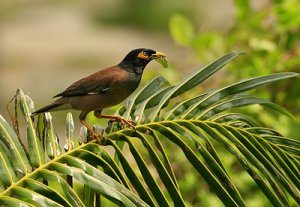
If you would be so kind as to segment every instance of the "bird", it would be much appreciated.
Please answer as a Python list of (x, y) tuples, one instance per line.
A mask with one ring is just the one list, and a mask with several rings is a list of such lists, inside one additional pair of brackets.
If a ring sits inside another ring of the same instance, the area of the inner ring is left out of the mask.
[(115, 115), (101, 115), (103, 109), (111, 107), (122, 102), (134, 92), (140, 84), (143, 72), (148, 63), (155, 59), (166, 58), (164, 54), (151, 49), (142, 48), (131, 50), (120, 63), (114, 66), (103, 69), (96, 72), (73, 83), (63, 91), (52, 97), (54, 98), (59, 98), (49, 105), (43, 107), (32, 113), (32, 117), (38, 114), (48, 112), (73, 109), (80, 111), (79, 120), (94, 136), (95, 133), (85, 120), (88, 113), (94, 110), (94, 117), (110, 119), (110, 121), (116, 121), (134, 128), (133, 122), (125, 119), (123, 117)]

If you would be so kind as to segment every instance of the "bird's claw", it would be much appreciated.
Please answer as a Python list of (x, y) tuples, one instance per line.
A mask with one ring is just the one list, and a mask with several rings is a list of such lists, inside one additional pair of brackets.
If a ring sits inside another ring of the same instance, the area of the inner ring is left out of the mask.
[(131, 128), (135, 130), (134, 122), (131, 120), (127, 120), (122, 117), (115, 117), (112, 119), (110, 119), (108, 123), (111, 124), (114, 122), (120, 122), (121, 124), (121, 128), (124, 128), (125, 125), (127, 125)]
[(96, 140), (98, 143), (102, 143), (103, 139), (104, 139), (103, 136), (102, 136), (94, 131), (90, 131), (91, 136), (91, 140), (88, 141)]
[(103, 143), (102, 142), (104, 139), (104, 137), (100, 134), (95, 131), (95, 128), (91, 128), (84, 120), (81, 120), (81, 123), (85, 126), (88, 131), (90, 136), (87, 136), (87, 142), (94, 140), (95, 140), (99, 143)]

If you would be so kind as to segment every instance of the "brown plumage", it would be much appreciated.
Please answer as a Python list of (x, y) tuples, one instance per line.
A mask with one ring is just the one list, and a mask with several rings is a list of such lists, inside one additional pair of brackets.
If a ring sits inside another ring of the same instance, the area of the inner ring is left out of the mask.
[(71, 85), (62, 92), (54, 96), (54, 98), (59, 97), (58, 99), (51, 104), (40, 109), (34, 112), (33, 115), (45, 112), (69, 109), (73, 109), (81, 111), (79, 118), (82, 123), (90, 130), (92, 131), (85, 121), (86, 116), (89, 112), (94, 111), (95, 116), (101, 118), (107, 118), (122, 122), (134, 127), (130, 121), (125, 120), (119, 116), (109, 116), (101, 115), (102, 110), (120, 103), (133, 93), (140, 83), (143, 71), (146, 66), (151, 60), (165, 56), (163, 54), (150, 49), (141, 48), (130, 51), (126, 56), (118, 65), (106, 68), (79, 80)]

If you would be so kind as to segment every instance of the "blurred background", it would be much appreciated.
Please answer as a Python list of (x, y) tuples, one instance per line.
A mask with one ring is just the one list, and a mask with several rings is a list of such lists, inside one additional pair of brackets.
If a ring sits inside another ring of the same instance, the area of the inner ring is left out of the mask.
[[(168, 76), (181, 78), (192, 69), (191, 65), (200, 64), (198, 59), (191, 60), (194, 54), (189, 48), (184, 48), (175, 43), (169, 31), (169, 21), (172, 15), (179, 13), (195, 19), (195, 24), (200, 25), (205, 22), (205, 27), (209, 26), (223, 29), (232, 22), (233, 6), (231, 0), (222, 0), (223, 7), (219, 7), (221, 3), (211, 3), (212, 11), (216, 16), (205, 14), (202, 4), (207, 2), (194, 0), (187, 4), (180, 0), (169, 0), (163, 1), (155, 0), (144, 2), (133, 0), (122, 1), (118, 0), (104, 1), (76, 2), (64, 0), (56, 1), (37, 1), (1, 0), (0, 4), (1, 18), (1, 28), (0, 39), (1, 45), (0, 62), (0, 114), (6, 114), (6, 105), (13, 96), (18, 87), (29, 94), (36, 104), (37, 109), (53, 100), (50, 98), (63, 90), (73, 82), (100, 69), (119, 63), (130, 50), (141, 47), (146, 47), (163, 52), (168, 55), (168, 59), (171, 65), (177, 66), (165, 72), (158, 63), (151, 63), (145, 74), (144, 81), (163, 73)], [(227, 18), (226, 25), (218, 20)], [(212, 56), (211, 61), (218, 56)]]
[[(143, 83), (158, 75), (162, 75), (174, 85), (187, 74), (205, 65), (232, 50), (241, 50), (248, 53), (233, 62), (209, 81), (194, 91), (195, 93), (222, 86), (250, 77), (285, 71), (300, 72), (300, 5), (298, 0), (215, 0), (154, 0), (148, 1), (132, 0), (88, 1), (90, 2), (63, 0), (26, 0), (0, 0), (0, 113), (8, 120), (6, 106), (13, 97), (19, 87), (34, 100), (37, 109), (53, 101), (51, 97), (62, 91), (73, 82), (102, 68), (119, 63), (127, 52), (134, 48), (148, 47), (166, 54), (171, 68), (165, 69), (155, 62), (150, 63), (144, 74)], [(296, 121), (258, 106), (245, 108), (245, 112), (259, 120), (262, 124), (272, 127), (289, 137), (299, 140), (300, 121), (300, 79), (291, 79), (254, 91), (255, 95), (272, 101), (285, 107), (296, 116)], [(181, 187), (191, 206), (202, 206), (222, 205), (207, 188), (195, 195), (199, 178), (188, 173), (188, 168), (184, 169), (178, 163), (177, 176), (183, 175)], [(260, 194), (253, 194), (255, 188), (253, 184), (247, 184), (247, 175), (243, 174), (238, 178), (245, 184), (239, 187), (245, 189), (244, 196), (253, 196), (248, 201), (248, 206), (264, 206), (264, 201)], [(62, 124), (66, 113), (52, 113), (56, 118), (54, 125)], [(232, 162), (233, 170), (238, 171)], [(106, 112), (112, 113), (113, 109)]]

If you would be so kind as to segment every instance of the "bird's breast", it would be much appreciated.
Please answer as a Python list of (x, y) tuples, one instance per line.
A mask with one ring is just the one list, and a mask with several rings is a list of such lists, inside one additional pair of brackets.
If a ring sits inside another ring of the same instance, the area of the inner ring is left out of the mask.
[(129, 96), (135, 91), (138, 86), (140, 82), (141, 78), (139, 75), (130, 73), (126, 73), (127, 77), (122, 79), (122, 78), (119, 79), (114, 82), (111, 86), (109, 91), (107, 91), (106, 96), (108, 96), (112, 98), (116, 103), (117, 104), (121, 102)]

